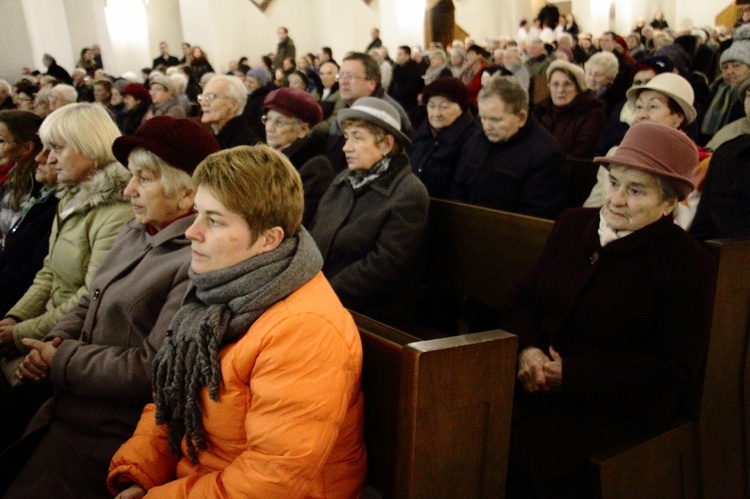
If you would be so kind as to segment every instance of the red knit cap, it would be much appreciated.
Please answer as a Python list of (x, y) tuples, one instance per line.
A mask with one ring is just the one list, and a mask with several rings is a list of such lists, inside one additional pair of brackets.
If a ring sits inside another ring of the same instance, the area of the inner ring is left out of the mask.
[(150, 99), (150, 95), (148, 90), (142, 85), (134, 83), (130, 83), (125, 86), (121, 92), (122, 96), (130, 95), (136, 99), (142, 101)]
[(273, 91), (268, 94), (264, 101), (264, 108), (276, 111), (286, 116), (295, 117), (312, 126), (322, 121), (323, 114), (319, 105), (310, 94), (302, 90), (285, 87)]

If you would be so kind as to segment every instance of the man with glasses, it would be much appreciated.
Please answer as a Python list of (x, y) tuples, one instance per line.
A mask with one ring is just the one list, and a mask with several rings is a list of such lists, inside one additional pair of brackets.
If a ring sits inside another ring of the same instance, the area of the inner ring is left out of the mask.
[[(405, 111), (393, 98), (386, 94), (381, 84), (381, 75), (378, 63), (369, 55), (362, 53), (354, 53), (343, 59), (337, 78), (341, 97), (347, 107), (351, 106), (358, 98), (370, 96), (383, 99), (398, 111), (400, 118), (400, 128), (408, 137), (413, 132), (413, 128)], [(342, 132), (336, 121), (331, 127), (328, 152), (328, 156), (333, 166), (335, 172), (342, 171), (348, 167), (343, 151), (344, 140)]]
[(259, 142), (259, 138), (242, 116), (247, 100), (246, 88), (241, 80), (235, 76), (223, 75), (214, 75), (205, 86), (202, 94), (197, 97), (202, 111), (201, 122), (210, 126), (222, 149), (226, 149), (241, 145), (253, 145)]
[(270, 92), (264, 102), (265, 113), (262, 118), (265, 126), (267, 144), (285, 155), (298, 171), (302, 180), (304, 192), (304, 210), (302, 224), (307, 227), (315, 215), (319, 201), (333, 179), (333, 170), (326, 154), (327, 150), (326, 136), (312, 132), (314, 126), (322, 121), (323, 114), (320, 106), (309, 93), (298, 89), (282, 88)]

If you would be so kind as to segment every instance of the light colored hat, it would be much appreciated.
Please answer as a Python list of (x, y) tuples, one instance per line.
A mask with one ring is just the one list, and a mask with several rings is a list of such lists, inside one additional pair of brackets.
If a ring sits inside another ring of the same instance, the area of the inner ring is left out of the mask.
[(159, 84), (165, 87), (169, 91), (171, 92), (173, 96), (177, 96), (177, 90), (174, 82), (170, 78), (163, 74), (159, 73), (152, 73), (149, 78), (151, 84)]
[(341, 128), (344, 120), (351, 119), (359, 119), (365, 121), (381, 128), (395, 137), (402, 146), (407, 147), (411, 142), (408, 136), (403, 133), (400, 128), (400, 117), (398, 111), (385, 100), (373, 97), (363, 97), (356, 100), (351, 107), (340, 110), (337, 116), (337, 122)]
[(663, 94), (673, 99), (678, 105), (685, 115), (686, 119), (686, 123), (691, 123), (696, 119), (697, 113), (692, 104), (694, 101), (694, 92), (689, 82), (684, 78), (674, 73), (663, 73), (657, 75), (644, 86), (629, 89), (626, 94), (629, 102), (634, 105), (637, 98), (640, 93), (645, 90), (652, 90)]
[(750, 66), (750, 24), (745, 24), (736, 30), (734, 36), (734, 40), (730, 47), (723, 52), (721, 56), (720, 63), (722, 64), (729, 61), (738, 61)]
[(606, 166), (613, 165), (633, 168), (662, 177), (669, 182), (676, 191), (681, 201), (695, 188), (689, 177), (699, 162), (697, 147), (685, 133), (665, 125), (647, 122), (639, 122), (628, 129), (620, 145), (612, 155), (601, 157), (595, 157), (594, 161)]
[(579, 89), (579, 92), (585, 92), (588, 88), (586, 83), (585, 72), (581, 67), (573, 63), (562, 60), (554, 60), (549, 66), (546, 71), (548, 82), (553, 72), (557, 70), (562, 70), (575, 81)]

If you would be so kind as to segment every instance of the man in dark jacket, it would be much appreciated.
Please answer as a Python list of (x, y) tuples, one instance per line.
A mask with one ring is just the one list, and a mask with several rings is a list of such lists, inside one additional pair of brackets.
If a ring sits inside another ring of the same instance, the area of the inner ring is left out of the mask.
[(44, 54), (43, 59), (43, 64), (47, 67), (47, 71), (46, 75), (52, 76), (60, 82), (67, 84), (72, 84), (72, 79), (69, 73), (63, 68), (57, 64), (55, 58), (48, 54)]
[(247, 100), (247, 94), (244, 84), (236, 76), (216, 75), (205, 85), (203, 93), (197, 97), (202, 109), (201, 122), (210, 126), (222, 149), (226, 149), (241, 145), (253, 145), (259, 142), (259, 138), (246, 122), (242, 116)]
[(455, 78), (439, 78), (423, 89), (423, 100), (426, 104), (428, 119), (415, 130), (408, 153), (413, 171), (425, 185), (431, 197), (447, 198), (459, 160), (464, 152), (464, 147), (474, 135), (482, 135), (482, 129), (468, 110), (468, 91), (465, 85)]
[(282, 67), (283, 61), (288, 58), (290, 58), (294, 61), (296, 61), (296, 49), (293, 40), (288, 37), (288, 31), (286, 27), (279, 27), (277, 30), (278, 43), (276, 53), (274, 59), (274, 70)]
[(304, 199), (303, 225), (308, 228), (317, 210), (318, 203), (333, 179), (333, 170), (327, 155), (327, 136), (311, 132), (312, 128), (322, 120), (322, 109), (309, 93), (301, 90), (289, 88), (280, 88), (268, 94), (264, 102), (265, 115), (264, 120), (267, 144), (286, 155), (299, 173), (303, 183)]
[(169, 49), (168, 44), (164, 41), (159, 43), (160, 55), (153, 60), (152, 68), (156, 69), (160, 65), (167, 67), (177, 66), (179, 62), (178, 58), (169, 54)]
[(417, 97), (424, 85), (424, 80), (421, 78), (423, 73), (417, 62), (411, 58), (411, 50), (409, 46), (399, 46), (397, 54), (396, 65), (393, 69), (392, 80), (388, 92), (404, 109), (408, 113), (417, 106)]
[(458, 170), (450, 191), (450, 197), (457, 200), (501, 210), (542, 217), (553, 218), (562, 210), (569, 180), (569, 171), (562, 149), (552, 136), (528, 115), (528, 94), (513, 78), (499, 77), (491, 80), (479, 94), (479, 112), (484, 134), (474, 136), (466, 145), (458, 166)]

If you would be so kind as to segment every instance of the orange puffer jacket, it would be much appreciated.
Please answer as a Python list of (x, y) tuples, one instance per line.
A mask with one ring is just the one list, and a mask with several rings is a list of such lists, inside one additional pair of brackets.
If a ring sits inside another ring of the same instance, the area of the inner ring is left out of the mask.
[(147, 498), (281, 497), (346, 498), (359, 496), (366, 473), (366, 457), (363, 436), (363, 400), (360, 388), (362, 350), (358, 332), (351, 316), (341, 304), (323, 275), (319, 274), (296, 291), (267, 310), (238, 342), (224, 347), (220, 352), (223, 381), (218, 402), (211, 401), (205, 386), (202, 395), (203, 422), (207, 444), (206, 451), (198, 451), (199, 465), (192, 465), (183, 442), (182, 457), (169, 452), (165, 425), (155, 425), (155, 405), (146, 406), (133, 436), (117, 451), (110, 465), (108, 488), (115, 494), (135, 483), (148, 490)]

